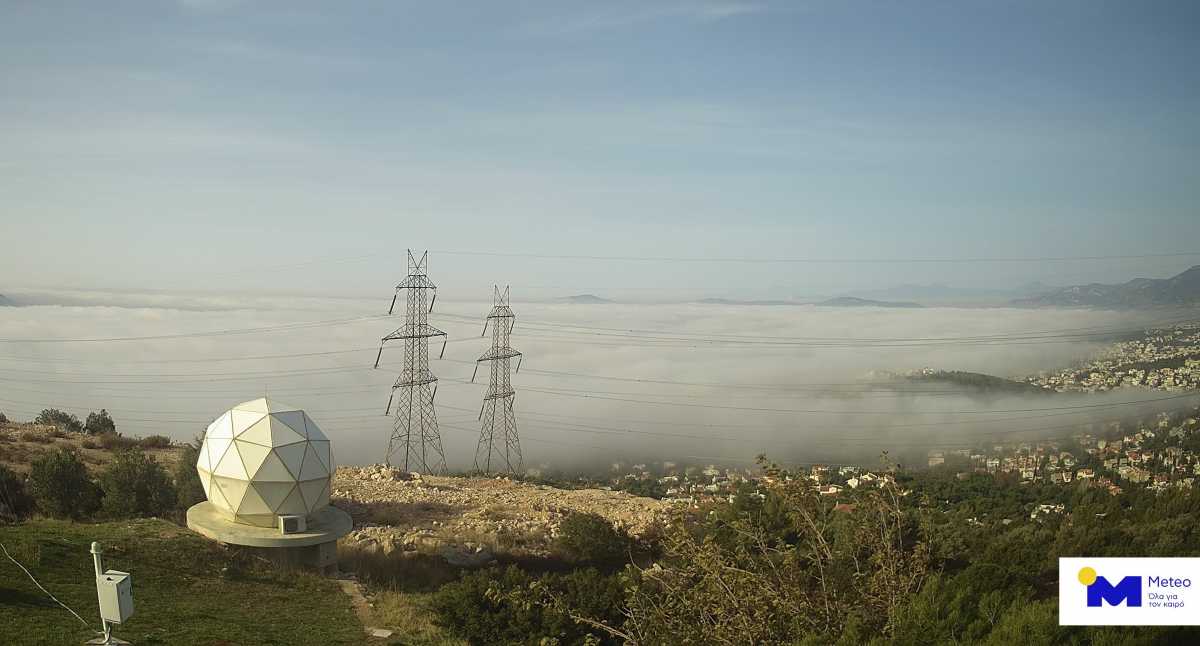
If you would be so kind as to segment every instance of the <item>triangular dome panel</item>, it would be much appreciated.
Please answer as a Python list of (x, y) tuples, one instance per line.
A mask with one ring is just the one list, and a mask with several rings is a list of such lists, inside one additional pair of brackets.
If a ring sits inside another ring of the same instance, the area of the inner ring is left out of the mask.
[(328, 441), (328, 438), (314, 421), (304, 412), (304, 417), (307, 431), (307, 435), (310, 440), (321, 440)]
[(240, 410), (252, 412), (267, 413), (269, 412), (266, 398), (259, 398), (257, 399), (244, 402), (234, 407), (235, 410)]
[(271, 446), (277, 446), (301, 442), (305, 440), (305, 436), (303, 432), (303, 425), (299, 432), (287, 423), (279, 419), (281, 415), (294, 415), (294, 413), (280, 413), (271, 415)]
[(207, 443), (205, 441), (197, 452), (197, 460), (195, 464), (198, 471), (211, 472), (212, 468), (209, 459), (209, 451)]
[(271, 418), (268, 416), (263, 416), (261, 420), (248, 428), (238, 435), (236, 439), (269, 447), (271, 446)]
[(240, 454), (247, 473), (252, 479), (262, 463), (271, 453), (271, 448), (248, 442), (239, 439), (234, 442), (235, 446)]
[(279, 508), (295, 488), (295, 483), (291, 482), (268, 482), (262, 481), (254, 483), (254, 487), (262, 498), (271, 509), (275, 514)]
[(267, 408), (267, 412), (272, 413), (301, 410), (298, 408), (273, 399), (268, 398), (264, 400)]
[(200, 471), (198, 474), (200, 480), (206, 497), (211, 499), (210, 489), (211, 485), (211, 474), (206, 471)]
[(244, 480), (248, 479), (244, 466), (236, 449), (225, 450), (224, 455), (217, 464), (212, 474), (226, 478)]
[(275, 419), (285, 424), (302, 437), (307, 438), (307, 435), (304, 423), (304, 414), (300, 411), (282, 411), (271, 414)]
[(320, 480), (300, 481), (299, 487), (305, 499), (307, 510), (310, 513), (323, 505), (321, 501), (323, 497), (327, 503), (328, 497), (327, 491), (329, 482), (328, 478), (318, 479)]
[(252, 476), (252, 480), (256, 481), (287, 482), (295, 482), (295, 476), (287, 470), (284, 464), (274, 452), (269, 452), (262, 460)]
[(245, 489), (245, 493), (237, 511), (238, 514), (271, 514), (272, 510), (260, 495), (253, 483)]
[[(227, 509), (231, 512), (238, 508), (245, 493), (248, 483), (243, 480), (214, 476), (212, 481), (215, 486), (214, 488), (219, 488), (228, 505)], [(233, 455), (232, 451), (229, 455)]]
[(232, 438), (231, 413), (227, 411), (208, 426), (205, 433), (205, 438)]
[(238, 435), (255, 424), (266, 415), (255, 411), (247, 411), (235, 409), (230, 411), (234, 436)]
[(210, 472), (215, 472), (218, 465), (225, 455), (233, 440), (230, 438), (218, 438), (206, 439), (202, 447), (207, 447), (208, 455), (208, 464)]
[(327, 473), (332, 473), (331, 464), (330, 445), (330, 441), (310, 441), (310, 449), (322, 463), (325, 468)]
[(299, 476), (308, 444), (307, 441), (283, 446), (278, 446), (273, 449), (275, 453), (279, 456), (285, 466), (295, 479)]
[(301, 494), (298, 485), (292, 489), (290, 493), (281, 505), (277, 508), (275, 513), (282, 515), (286, 514), (293, 515), (304, 515), (308, 513), (306, 504)]
[(210, 476), (208, 479), (209, 485), (208, 498), (216, 507), (229, 511), (232, 509), (221, 490), (220, 485), (216, 482), (216, 478)]
[(316, 456), (310, 443), (309, 449), (305, 455), (304, 461), (297, 480), (303, 481), (320, 478), (329, 476), (328, 471)]

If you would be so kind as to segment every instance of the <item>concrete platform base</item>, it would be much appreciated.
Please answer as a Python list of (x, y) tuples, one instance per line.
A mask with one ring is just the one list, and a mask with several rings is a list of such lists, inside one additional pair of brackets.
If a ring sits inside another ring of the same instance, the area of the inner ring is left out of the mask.
[(336, 541), (351, 531), (353, 523), (349, 514), (333, 506), (328, 506), (309, 515), (306, 532), (282, 535), (278, 529), (260, 527), (233, 522), (211, 503), (206, 501), (191, 507), (187, 513), (187, 526), (198, 533), (218, 542), (254, 548), (254, 552), (281, 566), (312, 569), (328, 574), (336, 571)]
[(85, 646), (95, 645), (102, 646), (131, 646), (131, 642), (125, 641), (111, 636), (108, 638), (100, 637), (84, 642)]

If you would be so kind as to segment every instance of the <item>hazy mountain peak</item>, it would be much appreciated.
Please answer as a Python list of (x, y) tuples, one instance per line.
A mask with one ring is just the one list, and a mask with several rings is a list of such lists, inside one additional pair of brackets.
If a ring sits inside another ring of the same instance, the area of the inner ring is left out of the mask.
[(561, 302), (576, 304), (602, 304), (613, 303), (614, 301), (591, 294), (579, 294), (556, 299)]
[(1140, 307), (1169, 306), (1200, 303), (1200, 265), (1196, 265), (1173, 277), (1164, 279), (1136, 278), (1121, 284), (1108, 284), (1094, 283), (1065, 287), (1037, 296), (1014, 300), (1015, 305), (1037, 307), (1093, 307), (1117, 309)]

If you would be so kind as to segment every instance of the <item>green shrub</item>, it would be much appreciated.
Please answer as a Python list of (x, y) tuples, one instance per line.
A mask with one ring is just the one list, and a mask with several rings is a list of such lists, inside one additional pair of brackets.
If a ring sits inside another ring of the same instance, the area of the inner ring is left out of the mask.
[(574, 512), (567, 516), (561, 523), (555, 545), (556, 551), (569, 561), (576, 562), (588, 562), (600, 564), (612, 564), (629, 560), (633, 542), (626, 532), (616, 529), (605, 517), (592, 513)]
[(176, 491), (166, 470), (153, 458), (138, 450), (124, 450), (119, 453), (100, 475), (100, 486), (104, 493), (102, 506), (106, 515), (117, 518), (161, 516), (176, 506)]
[(103, 433), (95, 436), (100, 447), (106, 450), (113, 451), (118, 451), (132, 449), (138, 446), (139, 442), (133, 438), (127, 438), (118, 433), (112, 432), (110, 433)]
[(0, 412), (0, 423), (7, 423), (10, 421), (9, 420), (3, 412)]
[(0, 464), (0, 520), (7, 515), (18, 519), (26, 517), (33, 511), (34, 501), (27, 493), (24, 480), (17, 474), (4, 466)]
[(458, 581), (444, 585), (431, 597), (430, 604), (436, 615), (434, 623), (471, 644), (523, 644), (533, 646), (545, 643), (563, 644), (614, 643), (608, 635), (574, 622), (560, 607), (578, 609), (589, 617), (620, 625), (623, 591), (616, 577), (604, 576), (594, 569), (579, 570), (566, 575), (547, 574), (539, 581), (561, 604), (527, 602), (528, 596), (523, 592), (538, 580), (511, 564), (505, 570), (496, 567), (465, 574)]
[(35, 418), (34, 422), (38, 424), (47, 425), (51, 425), (68, 432), (78, 433), (82, 431), (83, 425), (75, 415), (52, 408), (42, 410), (40, 414)]
[(88, 435), (116, 434), (115, 422), (105, 409), (101, 409), (100, 413), (92, 412), (88, 414), (83, 429)]
[(151, 435), (138, 440), (138, 445), (144, 449), (164, 449), (172, 447), (172, 442), (168, 437), (160, 435)]
[(28, 488), (39, 510), (45, 515), (62, 518), (80, 519), (92, 516), (100, 506), (101, 490), (90, 479), (78, 452), (70, 448), (61, 448), (47, 453), (32, 462)]
[(174, 481), (177, 498), (177, 506), (181, 509), (185, 510), (194, 505), (207, 499), (196, 468), (199, 456), (200, 441), (198, 440), (194, 443), (185, 443), (181, 456), (174, 469)]

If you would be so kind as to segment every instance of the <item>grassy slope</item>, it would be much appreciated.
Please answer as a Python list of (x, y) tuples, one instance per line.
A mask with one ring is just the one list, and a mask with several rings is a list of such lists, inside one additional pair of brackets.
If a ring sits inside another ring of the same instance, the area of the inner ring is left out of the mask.
[(397, 636), (393, 643), (408, 646), (466, 646), (466, 642), (451, 636), (433, 622), (434, 613), (428, 606), (432, 593), (405, 592), (392, 590), (385, 590), (374, 596), (372, 609), (373, 625), (384, 626), (397, 631)]
[[(48, 520), (35, 520), (12, 526), (0, 526), (0, 541), (47, 589), (97, 627), (98, 613), (89, 546), (93, 539), (105, 546), (105, 567), (129, 572), (133, 575), (135, 614), (127, 623), (116, 628), (115, 634), (140, 646), (155, 644), (184, 644), (228, 646), (326, 644), (361, 644), (365, 637), (348, 599), (338, 588), (336, 582), (305, 574), (277, 573), (254, 566), (224, 548), (165, 521), (143, 520), (95, 524), (81, 524)], [(0, 644), (79, 644), (91, 635), (75, 618), (48, 599), (15, 565), (0, 555)]]

